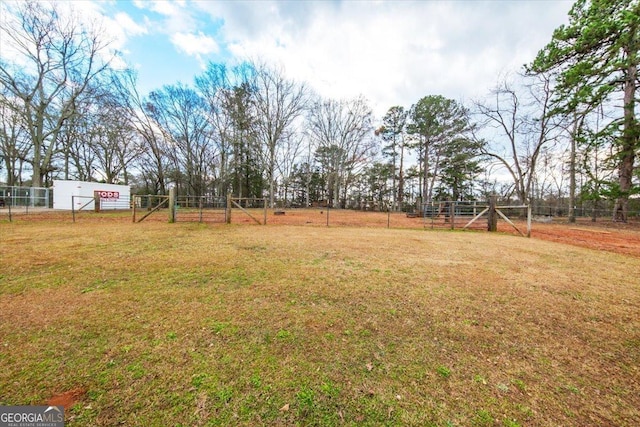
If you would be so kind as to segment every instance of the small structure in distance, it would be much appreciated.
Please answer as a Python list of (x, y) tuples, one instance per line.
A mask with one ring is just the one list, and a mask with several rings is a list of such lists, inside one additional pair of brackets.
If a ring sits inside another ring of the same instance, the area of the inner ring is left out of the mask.
[(108, 210), (123, 209), (130, 209), (130, 201), (131, 193), (130, 186), (124, 185), (107, 184), (96, 182), (75, 181), (67, 180), (53, 180), (53, 208), (60, 210), (78, 210), (82, 207), (86, 210), (95, 210), (95, 200), (100, 200), (100, 209)]

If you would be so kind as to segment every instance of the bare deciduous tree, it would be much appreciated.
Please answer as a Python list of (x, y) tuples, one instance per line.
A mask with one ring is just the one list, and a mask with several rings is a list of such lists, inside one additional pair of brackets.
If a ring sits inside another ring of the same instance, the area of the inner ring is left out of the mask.
[[(176, 173), (181, 176), (174, 176), (177, 185), (191, 195), (200, 196), (205, 194), (209, 181), (209, 168), (213, 151), (213, 145), (210, 138), (210, 127), (206, 112), (204, 99), (193, 90), (182, 85), (165, 86), (162, 90), (151, 92), (148, 109), (170, 143), (172, 148), (168, 154), (172, 160)], [(183, 175), (185, 183), (180, 182)]]
[(256, 128), (258, 138), (263, 145), (263, 161), (266, 171), (269, 189), (269, 205), (274, 208), (276, 173), (279, 165), (278, 152), (286, 141), (290, 141), (295, 130), (294, 126), (296, 119), (302, 115), (307, 105), (307, 92), (306, 87), (284, 77), (280, 71), (261, 65), (256, 66), (255, 87), (253, 98), (257, 115)]
[(495, 130), (494, 134), (487, 139), (493, 142), (484, 147), (484, 155), (494, 159), (506, 169), (512, 178), (516, 195), (521, 203), (529, 203), (537, 164), (542, 148), (552, 142), (561, 129), (555, 119), (548, 114), (551, 98), (551, 82), (548, 76), (541, 74), (534, 77), (533, 83), (519, 91), (515, 89), (514, 84), (505, 80), (498, 84), (492, 92), (493, 101), (475, 103), (476, 110), (484, 125)]
[(122, 106), (125, 110), (128, 123), (137, 133), (141, 139), (140, 154), (134, 161), (141, 173), (141, 179), (145, 183), (146, 191), (156, 194), (167, 194), (167, 173), (169, 168), (168, 145), (159, 125), (152, 116), (154, 106), (147, 102), (139, 93), (136, 86), (136, 74), (130, 69), (113, 76), (111, 84), (112, 89), (117, 92)]
[(0, 94), (0, 159), (2, 162), (0, 168), (4, 167), (6, 172), (7, 180), (7, 185), (12, 186), (21, 185), (23, 168), (28, 162), (28, 155), (31, 145), (28, 140), (28, 136), (24, 125), (23, 116), (15, 109), (15, 105), (7, 95), (6, 91), (2, 90)]
[(316, 101), (309, 113), (309, 131), (317, 146), (316, 157), (329, 176), (328, 191), (333, 200), (333, 206), (345, 206), (348, 192), (356, 175), (367, 163), (371, 159), (375, 147), (372, 135), (372, 111), (363, 97), (359, 97), (348, 101), (320, 100)]
[(19, 104), (20, 108), (15, 110), (22, 114), (31, 141), (33, 168), (32, 185), (41, 186), (45, 177), (52, 169), (52, 159), (57, 149), (58, 137), (64, 125), (76, 112), (76, 102), (95, 78), (107, 69), (110, 60), (105, 58), (108, 53), (108, 44), (99, 28), (89, 28), (81, 23), (73, 13), (62, 17), (55, 3), (44, 3), (30, 0), (25, 2), (4, 2), (0, 7), (6, 8), (0, 26), (0, 35), (10, 48), (13, 56), (10, 61), (5, 57), (0, 63), (0, 85), (7, 89)]

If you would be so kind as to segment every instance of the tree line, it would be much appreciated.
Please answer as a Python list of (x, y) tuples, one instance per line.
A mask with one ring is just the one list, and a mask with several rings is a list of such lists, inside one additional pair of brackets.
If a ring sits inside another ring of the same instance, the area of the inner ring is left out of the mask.
[(189, 196), (267, 198), (271, 206), (308, 206), (319, 203), (341, 208), (413, 210), (432, 200), (471, 200), (497, 193), (504, 199), (527, 203), (561, 199), (572, 219), (575, 205), (588, 199), (596, 207), (612, 201), (614, 220), (627, 221), (630, 199), (640, 193), (638, 160), (640, 131), (637, 116), (640, 6), (638, 0), (578, 0), (569, 13), (569, 24), (556, 29), (551, 40), (522, 72), (501, 78), (485, 98), (465, 104), (439, 95), (422, 96), (412, 106), (391, 106), (382, 118), (376, 118), (365, 97), (329, 100), (314, 93), (305, 83), (289, 79), (282, 69), (255, 60), (234, 66), (212, 62), (191, 84), (168, 84), (145, 95), (139, 94), (135, 72), (123, 67), (99, 28), (81, 21), (78, 16), (58, 13), (56, 4), (31, 1), (5, 4), (0, 32), (11, 52), (0, 59), (0, 172), (8, 185), (50, 186), (53, 179), (74, 179), (130, 184), (138, 194), (166, 194), (169, 186), (175, 186), (180, 194)]

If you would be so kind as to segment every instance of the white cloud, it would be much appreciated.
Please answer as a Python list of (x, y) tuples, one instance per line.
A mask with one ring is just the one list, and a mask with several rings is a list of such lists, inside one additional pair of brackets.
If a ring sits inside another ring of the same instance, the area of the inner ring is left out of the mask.
[(205, 55), (219, 52), (219, 47), (216, 41), (211, 37), (206, 35), (199, 31), (197, 34), (191, 33), (176, 33), (171, 36), (171, 42), (181, 51), (191, 56), (199, 58), (203, 55)]
[(203, 2), (196, 5), (210, 13), (212, 17), (225, 19), (220, 32), (228, 50), (236, 56), (262, 59), (280, 64), (291, 77), (308, 82), (321, 94), (331, 97), (352, 97), (362, 93), (370, 99), (378, 114), (398, 103), (408, 107), (424, 95), (441, 94), (455, 99), (470, 98), (486, 92), (504, 70), (517, 70), (525, 63), (531, 61), (536, 52), (548, 42), (554, 28), (565, 22), (571, 2), (541, 2), (537, 1), (499, 2), (464, 1), (452, 2), (371, 2), (348, 1), (340, 2)]
[(117, 13), (113, 19), (116, 25), (122, 32), (128, 36), (137, 36), (146, 34), (149, 32), (147, 26), (138, 24), (127, 14), (123, 12), (119, 12), (121, 13)]
[[(456, 99), (469, 99), (486, 93), (503, 73), (520, 69), (550, 40), (553, 29), (566, 21), (572, 1), (481, 1), (477, 0), (443, 1), (202, 1), (136, 1), (132, 4), (140, 11), (131, 15), (121, 11), (105, 18), (104, 33), (112, 41), (111, 48), (126, 51), (129, 38), (164, 35), (182, 53), (197, 58), (201, 65), (213, 56), (221, 53), (241, 59), (255, 58), (281, 66), (290, 77), (306, 82), (323, 96), (338, 98), (352, 97), (362, 94), (370, 100), (378, 115), (393, 105), (409, 106), (425, 95), (439, 94)], [(81, 11), (88, 20), (103, 13), (108, 5), (118, 7), (119, 3), (92, 2), (60, 2)]]
[(146, 18), (154, 31), (167, 34), (184, 33), (192, 32), (204, 24), (198, 21), (199, 16), (193, 14), (194, 10), (185, 0), (177, 1), (155, 0), (157, 1), (135, 1), (134, 4), (139, 10), (152, 12)]
[(184, 7), (185, 4), (184, 1), (180, 2), (175, 2), (163, 0), (154, 0), (156, 1), (138, 2), (137, 3), (138, 8), (146, 8), (160, 14), (167, 16), (174, 16), (180, 14), (180, 9)]

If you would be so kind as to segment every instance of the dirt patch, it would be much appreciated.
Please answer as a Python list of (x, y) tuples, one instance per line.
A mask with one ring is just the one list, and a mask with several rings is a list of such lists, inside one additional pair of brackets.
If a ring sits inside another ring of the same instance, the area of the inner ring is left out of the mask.
[(535, 238), (599, 250), (629, 255), (640, 258), (640, 226), (636, 223), (619, 224), (607, 222), (600, 223), (581, 223), (577, 226), (565, 223), (551, 224), (534, 224), (532, 228), (532, 237)]
[(78, 402), (82, 400), (86, 394), (86, 390), (82, 388), (76, 388), (71, 390), (70, 390), (53, 396), (46, 401), (46, 404), (52, 406), (63, 406), (66, 412)]
[[(555, 219), (552, 223), (533, 222), (531, 236), (533, 238), (593, 249), (624, 254), (640, 258), (640, 222), (617, 223), (609, 220), (601, 220), (595, 223), (587, 219), (571, 224), (564, 219)], [(409, 218), (404, 214), (393, 213), (390, 217), (385, 213), (350, 211), (335, 210), (329, 214), (329, 226), (336, 226), (375, 227), (441, 229), (450, 229), (450, 223), (439, 217), (434, 220), (419, 218)], [(270, 216), (268, 220), (270, 224), (286, 225), (307, 224), (326, 225), (326, 213), (315, 212), (313, 216), (308, 209), (299, 211), (287, 211), (286, 215)], [(499, 232), (519, 234), (514, 228), (502, 220), (498, 220)], [(486, 221), (482, 219), (473, 224), (470, 228), (476, 231), (486, 230)], [(514, 220), (515, 224), (522, 233), (526, 232), (526, 221)], [(469, 218), (456, 218), (456, 230), (468, 222)], [(235, 220), (249, 222), (246, 218), (235, 218)]]

